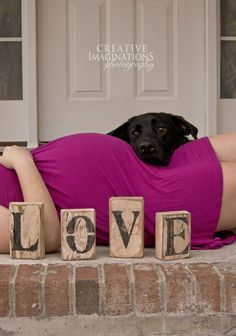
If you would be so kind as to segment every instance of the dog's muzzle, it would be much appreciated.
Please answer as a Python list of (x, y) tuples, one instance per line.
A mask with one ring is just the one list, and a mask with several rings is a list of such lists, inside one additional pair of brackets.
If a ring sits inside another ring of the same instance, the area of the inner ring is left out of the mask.
[(153, 143), (149, 142), (143, 142), (137, 147), (136, 148), (136, 152), (140, 158), (142, 160), (147, 163), (153, 164), (166, 165), (168, 164), (170, 160), (170, 156), (165, 153), (165, 151), (160, 148), (157, 148)]
[(150, 143), (146, 143), (141, 145), (140, 146), (140, 153), (145, 156), (147, 155), (154, 154), (156, 151), (155, 147)]

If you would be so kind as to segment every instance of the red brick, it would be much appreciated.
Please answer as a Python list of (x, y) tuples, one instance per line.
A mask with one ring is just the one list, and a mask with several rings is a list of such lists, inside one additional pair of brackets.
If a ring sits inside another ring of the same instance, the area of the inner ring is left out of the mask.
[(8, 265), (0, 265), (0, 317), (4, 317), (8, 316), (10, 312), (9, 293), (9, 283), (10, 277), (14, 269), (14, 266)]
[(105, 297), (106, 295), (105, 312), (109, 315), (127, 315), (130, 311), (129, 290), (128, 267), (115, 264), (104, 264), (105, 284)]
[(226, 312), (229, 313), (236, 313), (236, 265), (234, 264), (230, 265), (220, 264), (216, 266), (224, 277), (225, 292), (226, 306)]
[(214, 269), (212, 265), (206, 264), (193, 264), (189, 266), (191, 271), (194, 275), (196, 279), (197, 299), (197, 305), (196, 309), (198, 313), (205, 313), (220, 312), (220, 281), (219, 277), (217, 273)]
[(69, 285), (71, 268), (70, 265), (56, 265), (50, 264), (52, 265), (48, 265), (47, 273), (45, 281), (45, 304), (46, 314), (49, 316), (65, 316), (70, 315), (70, 287)]
[(156, 269), (156, 265), (152, 264), (137, 264), (133, 266), (134, 271), (135, 285), (135, 297), (136, 307), (139, 313), (148, 314), (156, 313), (160, 312), (160, 306), (159, 297), (160, 293), (159, 284), (160, 280)]
[(21, 317), (31, 317), (40, 315), (40, 283), (41, 273), (43, 269), (43, 265), (20, 265), (17, 274), (15, 281), (15, 310), (16, 316)]
[(166, 294), (165, 299), (167, 312), (179, 313), (182, 312), (188, 312), (192, 309), (191, 300), (191, 277), (189, 273), (186, 269), (183, 264), (169, 264), (167, 265), (161, 264), (160, 267), (164, 274), (166, 279)]
[(99, 314), (99, 290), (98, 273), (98, 269), (94, 267), (78, 267), (76, 270), (76, 309), (78, 314), (83, 314), (88, 315), (95, 314), (93, 313)]

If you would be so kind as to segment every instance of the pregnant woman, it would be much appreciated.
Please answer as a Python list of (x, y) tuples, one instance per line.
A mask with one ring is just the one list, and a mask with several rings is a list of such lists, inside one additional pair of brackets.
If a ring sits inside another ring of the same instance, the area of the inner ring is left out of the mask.
[(44, 202), (46, 234), (46, 252), (54, 252), (60, 248), (60, 208), (96, 208), (96, 232), (98, 245), (105, 245), (109, 244), (108, 213), (108, 201), (111, 196), (143, 196), (145, 209), (145, 246), (154, 246), (155, 238), (155, 212), (166, 211), (186, 210), (192, 213), (192, 224), (191, 249), (204, 249), (219, 248), (236, 240), (236, 235), (229, 230), (236, 226), (236, 132), (212, 137), (206, 137), (184, 144), (175, 151), (168, 166), (154, 166), (144, 163), (137, 157), (129, 144), (112, 136), (99, 134), (74, 134), (57, 139), (32, 150), (30, 152), (17, 146), (6, 147), (0, 159), (0, 253), (9, 253), (9, 217), (8, 206), (11, 201)]

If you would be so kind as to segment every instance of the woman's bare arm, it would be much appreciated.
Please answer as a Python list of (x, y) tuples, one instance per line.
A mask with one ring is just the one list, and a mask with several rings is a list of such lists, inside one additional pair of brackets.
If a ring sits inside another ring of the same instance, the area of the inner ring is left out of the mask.
[(0, 253), (9, 253), (9, 241), (10, 237), (9, 232), (9, 209), (4, 207), (0, 205)]
[(19, 181), (22, 191), (25, 202), (44, 202), (45, 229), (46, 242), (45, 242), (46, 252), (54, 252), (58, 250), (60, 246), (60, 224), (56, 209), (51, 197), (43, 180), (35, 164), (31, 155), (27, 150), (17, 146), (9, 146), (4, 149), (3, 155), (0, 158), (0, 163), (6, 167), (10, 169), (14, 169), (18, 177)]

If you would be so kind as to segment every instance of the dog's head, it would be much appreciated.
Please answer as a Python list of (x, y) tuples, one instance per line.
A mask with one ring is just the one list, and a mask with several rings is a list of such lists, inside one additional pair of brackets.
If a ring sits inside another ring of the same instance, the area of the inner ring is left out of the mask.
[(187, 136), (191, 135), (195, 139), (197, 139), (197, 135), (198, 129), (183, 118), (183, 117), (161, 112), (162, 113), (147, 113), (133, 117), (119, 127), (107, 134), (120, 138), (131, 144), (135, 152), (142, 161), (152, 164), (167, 165), (169, 162), (173, 151), (181, 145), (189, 141)]

